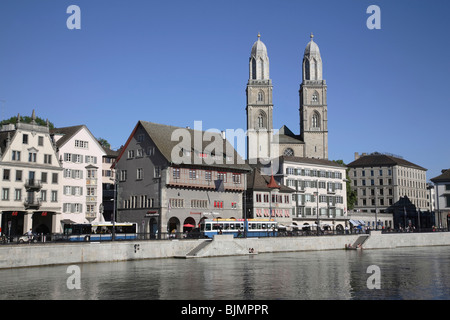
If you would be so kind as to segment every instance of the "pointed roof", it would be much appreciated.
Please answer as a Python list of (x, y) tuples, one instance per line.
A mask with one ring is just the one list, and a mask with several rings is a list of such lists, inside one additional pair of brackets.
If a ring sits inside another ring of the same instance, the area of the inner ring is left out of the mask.
[[(248, 176), (247, 183), (247, 189), (249, 190), (266, 191), (270, 191), (274, 189), (269, 186), (274, 178), (273, 174), (269, 179), (269, 175), (262, 174), (260, 166), (252, 166), (253, 170)], [(271, 183), (275, 183), (279, 192), (284, 192), (291, 193), (296, 191), (282, 184), (277, 184), (275, 180)]]
[(314, 41), (313, 39), (314, 37), (313, 33), (311, 33), (310, 38), (311, 39), (309, 43), (307, 45), (305, 49), (304, 54), (306, 56), (312, 56), (312, 55), (321, 57), (320, 56), (320, 51), (318, 46)]
[[(190, 143), (189, 148), (190, 153), (189, 158), (189, 166), (206, 166), (220, 168), (229, 168), (250, 171), (251, 169), (241, 157), (227, 139), (223, 138), (221, 133), (207, 131), (210, 140), (204, 138), (205, 131), (194, 130), (189, 128), (185, 128), (149, 122), (140, 120), (135, 127), (128, 139), (125, 145), (120, 152), (115, 163), (119, 161), (138, 128), (141, 127), (145, 130), (159, 152), (169, 163), (177, 165), (176, 160), (171, 157), (176, 154), (177, 151), (181, 152), (181, 143)], [(208, 157), (212, 154), (204, 155), (214, 150), (214, 157), (222, 157), (222, 161), (214, 160)], [(217, 143), (221, 143), (222, 150), (211, 149), (211, 144)], [(186, 142), (183, 135), (180, 137), (180, 133), (187, 134), (186, 140), (191, 140)], [(193, 141), (199, 137), (202, 141)], [(175, 134), (176, 139), (170, 139)]]
[(260, 39), (260, 35), (258, 32), (258, 38), (255, 42), (252, 47), (251, 53), (251, 57), (256, 57), (260, 56), (267, 57), (267, 49), (265, 45)]
[(445, 169), (441, 171), (442, 173), (442, 174), (438, 176), (431, 179), (430, 179), (433, 183), (446, 182), (450, 182), (450, 169)]
[(276, 182), (273, 175), (271, 175), (271, 177), (270, 181), (267, 185), (268, 188), (274, 189), (277, 188), (275, 189), (279, 189), (281, 188)]

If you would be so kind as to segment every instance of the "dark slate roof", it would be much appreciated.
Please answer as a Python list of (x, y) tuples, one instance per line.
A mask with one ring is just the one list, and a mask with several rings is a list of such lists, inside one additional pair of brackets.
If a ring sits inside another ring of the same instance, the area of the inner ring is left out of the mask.
[(279, 144), (303, 144), (305, 143), (301, 140), (300, 135), (295, 135), (287, 126), (283, 125), (277, 133), (275, 135), (274, 140), (275, 142), (277, 138)]
[[(204, 131), (196, 131), (192, 129), (160, 124), (144, 121), (139, 121), (127, 142), (128, 143), (132, 137), (138, 126), (142, 126), (148, 134), (159, 151), (169, 163), (175, 163), (175, 159), (172, 159), (172, 151), (175, 148), (179, 148), (181, 140), (173, 141), (171, 140), (172, 134), (176, 129), (181, 129), (185, 132), (189, 133), (190, 137), (190, 160), (188, 165), (193, 166), (206, 166), (208, 167), (238, 169), (248, 171), (252, 170), (241, 157), (230, 143), (228, 140), (222, 138), (221, 133), (215, 133), (209, 132), (213, 137), (210, 141), (206, 141), (202, 138), (201, 150), (195, 150), (194, 135), (197, 136), (203, 137)], [(214, 150), (216, 156), (223, 158), (222, 164), (211, 160), (211, 158), (202, 158), (197, 155), (204, 152), (209, 145), (210, 145), (217, 141), (222, 142), (223, 153), (219, 155), (219, 150)], [(118, 161), (126, 149), (126, 145), (122, 150), (117, 160)], [(233, 159), (232, 163), (227, 162), (227, 156)], [(231, 154), (225, 154), (230, 151), (231, 149)]]
[(292, 162), (310, 164), (318, 165), (331, 166), (345, 169), (346, 167), (340, 164), (330, 160), (325, 159), (309, 158), (305, 157), (285, 156), (281, 156), (279, 159), (284, 162), (288, 161)]
[(58, 134), (63, 136), (55, 143), (58, 148), (65, 144), (69, 139), (85, 126), (83, 125), (76, 125), (78, 126), (65, 127), (61, 128), (57, 128), (50, 130), (51, 135), (52, 134)]
[(346, 165), (353, 168), (358, 167), (364, 167), (385, 166), (391, 166), (398, 165), (423, 170), (427, 170), (427, 169), (403, 159), (390, 155), (383, 154), (377, 153), (373, 153), (373, 154), (361, 156), (360, 158)]
[(105, 152), (107, 157), (113, 158), (117, 158), (120, 152), (120, 148), (119, 150), (113, 150), (109, 148), (103, 147), (104, 152)]
[(442, 174), (434, 178), (430, 179), (431, 181), (435, 183), (444, 182), (450, 182), (450, 169), (444, 169), (443, 171), (442, 169)]
[[(271, 180), (271, 176), (262, 174), (261, 172), (261, 168), (257, 166), (255, 166), (252, 172), (248, 175), (247, 186), (247, 190), (269, 191), (274, 189), (269, 188), (268, 185), (269, 184)], [(278, 184), (280, 188), (278, 188), (279, 192), (295, 192), (294, 190), (282, 184)]]

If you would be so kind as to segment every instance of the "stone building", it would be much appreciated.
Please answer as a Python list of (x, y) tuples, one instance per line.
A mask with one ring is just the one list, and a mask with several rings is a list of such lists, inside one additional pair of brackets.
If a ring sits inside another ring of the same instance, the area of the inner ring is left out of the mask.
[(37, 233), (50, 234), (60, 230), (59, 220), (61, 213), (61, 181), (63, 168), (59, 161), (56, 145), (49, 131), (49, 126), (42, 126), (37, 124), (34, 109), (31, 123), (23, 123), (19, 114), (17, 124), (3, 125), (0, 131), (0, 168), (1, 176), (0, 223), (2, 234), (14, 236), (21, 235), (30, 229)]
[(269, 76), (269, 60), (266, 45), (261, 41), (259, 33), (257, 41), (253, 44), (249, 61), (249, 78), (246, 91), (247, 95), (247, 107), (246, 105), (248, 138), (247, 145), (247, 155), (250, 162), (256, 164), (256, 159), (264, 160), (277, 158), (282, 155), (289, 156), (328, 159), (328, 147), (327, 86), (322, 74), (323, 67), (319, 47), (314, 41), (312, 33), (310, 42), (306, 46), (302, 60), (302, 81), (299, 92), (300, 100), (299, 114), (300, 134), (295, 134), (284, 125), (274, 136), (273, 123), (273, 113), (274, 105), (272, 97), (273, 89), (272, 81)]
[(355, 160), (347, 165), (349, 169), (349, 176), (351, 180), (351, 186), (357, 193), (357, 200), (352, 215), (360, 213), (370, 218), (371, 226), (376, 227), (375, 222), (375, 214), (381, 214), (378, 218), (379, 227), (385, 226), (398, 228), (393, 224), (393, 218), (383, 214), (390, 213), (389, 208), (395, 205), (401, 198), (406, 196), (412, 204), (419, 210), (424, 211), (428, 210), (426, 174), (427, 169), (410, 162), (398, 156), (387, 154), (375, 153), (369, 154), (361, 154), (355, 153)]
[(443, 169), (441, 175), (430, 179), (435, 185), (436, 204), (435, 208), (436, 214), (436, 226), (441, 228), (445, 228), (450, 231), (450, 169)]
[(214, 133), (153, 123), (144, 121), (139, 121), (122, 149), (113, 167), (116, 171), (118, 180), (117, 193), (117, 220), (123, 222), (138, 222), (139, 232), (145, 232), (154, 235), (173, 231), (184, 232), (199, 224), (202, 219), (213, 218), (243, 218), (243, 194), (246, 189), (246, 175), (251, 172), (250, 168), (221, 133)]

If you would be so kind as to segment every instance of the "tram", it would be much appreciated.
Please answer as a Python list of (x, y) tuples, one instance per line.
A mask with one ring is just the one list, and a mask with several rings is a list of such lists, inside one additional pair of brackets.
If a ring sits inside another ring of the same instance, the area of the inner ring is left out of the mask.
[(112, 240), (113, 232), (115, 240), (128, 240), (137, 239), (137, 223), (125, 223), (117, 222), (113, 224), (112, 222), (101, 222), (103, 223), (81, 224), (64, 224), (64, 234), (69, 241), (103, 241)]
[(272, 219), (205, 219), (200, 224), (200, 232), (206, 237), (211, 238), (215, 235), (220, 234), (231, 234), (235, 237), (244, 237), (244, 233), (248, 237), (262, 237), (277, 236), (278, 231), (277, 222)]

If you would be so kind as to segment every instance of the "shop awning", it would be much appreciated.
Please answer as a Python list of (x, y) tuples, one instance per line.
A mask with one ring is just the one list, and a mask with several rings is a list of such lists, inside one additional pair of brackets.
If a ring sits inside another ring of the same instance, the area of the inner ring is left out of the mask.
[(361, 224), (360, 223), (359, 221), (350, 219), (349, 221), (353, 226), (357, 226)]

